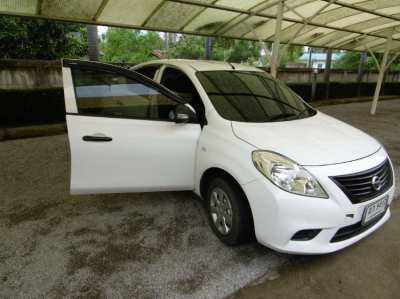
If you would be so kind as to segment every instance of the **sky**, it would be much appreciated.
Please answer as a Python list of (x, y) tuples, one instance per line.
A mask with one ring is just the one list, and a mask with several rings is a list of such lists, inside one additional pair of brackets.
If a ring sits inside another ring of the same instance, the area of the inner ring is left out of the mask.
[(102, 34), (106, 32), (108, 28), (107, 26), (98, 26), (98, 35), (101, 36), (102, 36)]

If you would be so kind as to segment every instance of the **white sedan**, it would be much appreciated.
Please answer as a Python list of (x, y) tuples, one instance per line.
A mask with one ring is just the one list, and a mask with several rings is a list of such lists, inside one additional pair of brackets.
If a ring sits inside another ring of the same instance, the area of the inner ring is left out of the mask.
[(282, 252), (314, 254), (333, 252), (355, 243), (383, 225), (390, 217), (390, 206), (394, 193), (394, 177), (392, 164), (384, 148), (374, 139), (357, 129), (324, 114), (311, 107), (285, 85), (257, 68), (223, 62), (179, 60), (165, 60), (153, 61), (139, 65), (130, 70), (106, 64), (73, 60), (63, 60), (63, 77), (68, 130), (71, 153), (71, 194), (190, 190), (203, 198), (213, 232), (226, 244), (235, 245), (256, 238), (259, 243)]

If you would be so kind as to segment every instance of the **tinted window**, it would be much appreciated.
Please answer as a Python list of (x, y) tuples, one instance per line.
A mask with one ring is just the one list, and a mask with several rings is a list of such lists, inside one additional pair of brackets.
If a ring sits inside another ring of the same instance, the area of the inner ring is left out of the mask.
[(205, 113), (204, 105), (194, 85), (191, 80), (186, 74), (179, 70), (172, 68), (168, 67), (164, 69), (160, 83), (180, 96), (195, 109), (199, 119), (202, 124), (206, 122), (204, 113)]
[(180, 95), (182, 98), (186, 99), (189, 104), (192, 101), (194, 97), (198, 97), (196, 89), (190, 79), (182, 72), (176, 69), (172, 68), (165, 68), (162, 75), (161, 81), (160, 83), (169, 89)]
[(278, 81), (273, 79), (265, 73), (261, 72), (229, 71), (209, 71), (205, 72), (197, 72), (197, 77), (203, 86), (216, 110), (223, 117), (228, 120), (246, 122), (268, 122), (304, 118), (315, 114), (315, 110), (302, 101), (293, 91), (284, 84)]
[(157, 71), (158, 67), (159, 66), (146, 66), (148, 67), (144, 67), (134, 70), (135, 71), (151, 79), (154, 79), (156, 71)]
[(88, 114), (102, 116), (112, 116), (126, 118), (132, 118), (162, 120), (168, 120), (169, 112), (176, 106), (175, 102), (152, 87), (136, 81), (123, 75), (101, 71), (73, 69), (72, 70), (78, 110), (82, 114)]

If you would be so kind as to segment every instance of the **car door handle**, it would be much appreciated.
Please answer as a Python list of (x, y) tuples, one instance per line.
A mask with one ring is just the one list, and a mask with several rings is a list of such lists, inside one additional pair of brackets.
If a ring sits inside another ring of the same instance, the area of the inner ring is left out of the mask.
[(86, 135), (88, 136), (83, 136), (82, 139), (83, 141), (92, 142), (108, 142), (112, 141), (112, 139), (111, 137), (103, 136), (90, 136)]

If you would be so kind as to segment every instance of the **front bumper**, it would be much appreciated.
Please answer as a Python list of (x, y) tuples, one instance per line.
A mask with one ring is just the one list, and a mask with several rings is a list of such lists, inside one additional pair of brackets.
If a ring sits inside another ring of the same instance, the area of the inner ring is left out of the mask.
[[(375, 231), (390, 218), (390, 206), (376, 223), (340, 241), (332, 241), (337, 232), (344, 227), (355, 226), (361, 221), (366, 206), (388, 195), (388, 205), (393, 201), (395, 187), (394, 182), (389, 190), (373, 199), (359, 204), (353, 204), (333, 181), (329, 177), (341, 174), (352, 173), (374, 167), (386, 159), (388, 154), (382, 149), (375, 154), (369, 157), (356, 161), (335, 165), (306, 167), (320, 182), (329, 195), (328, 199), (295, 195), (284, 191), (273, 185), (270, 181), (263, 177), (242, 186), (247, 196), (252, 210), (256, 236), (259, 243), (281, 252), (304, 254), (319, 254), (333, 252), (351, 245)], [(297, 232), (310, 229), (322, 229), (315, 237), (307, 241), (296, 241), (291, 239)]]

